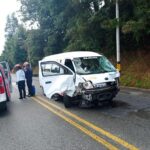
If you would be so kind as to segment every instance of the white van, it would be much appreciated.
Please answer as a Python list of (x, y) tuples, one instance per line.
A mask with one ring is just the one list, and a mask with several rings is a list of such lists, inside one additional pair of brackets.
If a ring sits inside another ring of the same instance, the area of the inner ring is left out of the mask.
[(39, 61), (39, 79), (40, 85), (43, 89), (44, 95), (46, 95), (49, 99), (53, 99), (57, 100), (63, 98), (64, 103), (65, 107), (71, 107), (73, 101), (75, 100), (79, 102), (80, 104), (84, 104), (88, 105), (93, 103), (97, 105), (99, 102), (106, 101), (110, 101), (110, 103), (119, 91), (118, 82), (120, 74), (105, 56), (94, 52), (86, 51), (77, 51), (75, 52), (69, 52), (52, 55), (45, 57)]

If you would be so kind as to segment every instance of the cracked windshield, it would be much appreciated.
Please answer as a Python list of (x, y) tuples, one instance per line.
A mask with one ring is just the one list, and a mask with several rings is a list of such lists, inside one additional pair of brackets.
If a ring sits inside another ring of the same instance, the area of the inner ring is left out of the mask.
[(103, 56), (99, 56), (101, 57), (83, 57), (75, 58), (73, 59), (75, 66), (76, 69), (78, 74), (86, 75), (87, 74), (95, 74), (108, 72), (112, 72), (116, 71), (115, 67), (110, 63), (110, 61)]

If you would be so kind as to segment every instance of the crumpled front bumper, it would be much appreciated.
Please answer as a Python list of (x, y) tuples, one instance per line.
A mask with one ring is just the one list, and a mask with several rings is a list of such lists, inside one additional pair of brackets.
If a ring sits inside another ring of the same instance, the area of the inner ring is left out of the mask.
[(89, 101), (93, 101), (96, 100), (101, 101), (110, 100), (114, 97), (115, 97), (118, 92), (119, 92), (119, 88), (116, 86), (108, 86), (110, 87), (99, 88), (95, 88), (82, 91), (82, 98)]

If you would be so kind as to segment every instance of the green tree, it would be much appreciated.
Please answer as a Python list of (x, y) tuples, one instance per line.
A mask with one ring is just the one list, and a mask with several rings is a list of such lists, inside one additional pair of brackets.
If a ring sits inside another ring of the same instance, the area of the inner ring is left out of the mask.
[[(39, 38), (44, 39), (42, 42), (41, 50), (44, 55), (59, 53), (65, 51), (82, 50), (86, 50), (101, 51), (105, 53), (115, 54), (116, 49), (115, 30), (116, 26), (118, 23), (115, 17), (115, 0), (109, 1), (111, 0), (52, 0), (20, 0), (22, 5), (21, 10), (25, 21), (38, 22), (39, 26), (38, 31), (41, 33)], [(120, 19), (119, 23), (121, 35), (121, 49), (136, 49), (140, 46), (148, 45), (149, 33), (149, 8), (150, 2), (147, 0), (119, 0), (120, 12)], [(105, 5), (101, 4), (105, 3)]]
[(43, 52), (43, 48), (45, 43), (44, 41), (43, 34), (40, 30), (29, 30), (27, 33), (27, 37), (25, 43), (26, 51), (27, 49), (28, 60), (33, 66), (37, 66), (38, 64), (38, 60), (39, 60), (44, 56)]
[(26, 50), (25, 49), (24, 42), (26, 38), (26, 31), (23, 27), (22, 25), (19, 25), (17, 19), (13, 13), (11, 16), (8, 16), (5, 32), (6, 32), (6, 40), (4, 50), (0, 58), (1, 60), (5, 60), (8, 61), (11, 67), (11, 68), (17, 63), (22, 63), (26, 60), (27, 54)]

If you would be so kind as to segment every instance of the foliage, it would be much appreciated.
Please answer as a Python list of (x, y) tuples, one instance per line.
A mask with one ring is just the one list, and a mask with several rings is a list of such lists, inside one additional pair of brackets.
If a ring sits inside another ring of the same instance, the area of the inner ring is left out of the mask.
[(122, 30), (124, 34), (128, 34), (132, 33), (133, 36), (131, 37), (135, 39), (137, 44), (141, 47), (145, 46), (146, 43), (146, 46), (149, 39), (150, 31), (150, 1), (146, 0), (133, 0), (129, 3), (132, 3), (132, 14), (131, 16), (127, 18), (126, 23), (125, 21), (123, 27), (122, 25)]
[(24, 46), (24, 41), (26, 37), (26, 30), (22, 27), (24, 26), (19, 25), (16, 17), (15, 17), (13, 13), (11, 16), (8, 16), (6, 27), (5, 32), (6, 30), (6, 40), (4, 50), (1, 56), (0, 55), (0, 60), (4, 60), (9, 62), (11, 69), (17, 63), (21, 63), (25, 61), (27, 56), (27, 53)]
[[(22, 25), (19, 24), (17, 19), (14, 14), (13, 14), (7, 18), (6, 31), (6, 39), (5, 48), (2, 54), (1, 59), (7, 59), (13, 66), (15, 63), (22, 62), (25, 60), (27, 60), (31, 62), (33, 66), (36, 66), (39, 59), (41, 59), (43, 56), (62, 52), (67, 51), (92, 50), (93, 51), (102, 52), (106, 54), (114, 55), (116, 50), (116, 46), (115, 31), (116, 25), (120, 26), (120, 36), (121, 49), (131, 50), (139, 48), (148, 48), (149, 43), (150, 27), (150, 0), (119, 0), (120, 14), (120, 18), (118, 22), (115, 17), (115, 4), (116, 0), (62, 0), (19, 0), (21, 3), (20, 11), (22, 14), (22, 18), (23, 22), (30, 22), (31, 25), (37, 24), (39, 26), (31, 29), (24, 29)], [(11, 54), (8, 57), (8, 53)]]
[(25, 45), (27, 52), (28, 56), (27, 60), (34, 66), (35, 66), (39, 65), (37, 64), (39, 59), (43, 56), (43, 52), (42, 50), (44, 46), (44, 39), (42, 35), (43, 35), (41, 31), (39, 30), (31, 30), (27, 32), (27, 37), (25, 41)]
[(133, 87), (136, 87), (150, 89), (150, 60), (149, 62), (150, 54), (150, 50), (149, 52), (145, 50), (146, 51), (137, 50), (139, 51), (126, 52), (123, 54), (122, 63), (123, 68), (121, 72), (121, 77), (120, 79), (121, 85)]

